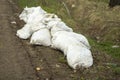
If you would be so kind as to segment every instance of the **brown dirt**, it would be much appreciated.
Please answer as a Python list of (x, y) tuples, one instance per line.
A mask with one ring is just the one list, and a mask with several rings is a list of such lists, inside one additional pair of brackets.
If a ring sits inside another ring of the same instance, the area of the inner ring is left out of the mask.
[(15, 34), (12, 29), (10, 25), (10, 18), (12, 18), (12, 15), (13, 13), (11, 8), (10, 5), (7, 0), (0, 0), (0, 19), (1, 17), (0, 24), (0, 80), (35, 80), (36, 78), (35, 72), (32, 67), (31, 63), (30, 63), (28, 55), (26, 51), (22, 46), (21, 42), (15, 35)]
[[(23, 27), (24, 23), (18, 19), (18, 16), (21, 10), (19, 9), (13, 1), (9, 0), (0, 0), (0, 14), (1, 18), (0, 25), (0, 80), (116, 80), (120, 79), (119, 75), (113, 72), (112, 69), (106, 64), (112, 62), (112, 58), (107, 55), (103, 54), (105, 53), (101, 53), (97, 50), (91, 52), (93, 52), (94, 60), (94, 65), (88, 69), (72, 70), (63, 59), (64, 57), (62, 53), (62, 52), (52, 49), (48, 47), (40, 46), (34, 46), (29, 44), (29, 40), (22, 40), (17, 38), (15, 34), (16, 34), (16, 31), (22, 27)], [(18, 23), (16, 24), (10, 24), (11, 21), (15, 21)], [(36, 68), (38, 67), (41, 69), (37, 71)], [(99, 57), (94, 57), (97, 55)], [(62, 57), (62, 61), (61, 59)]]

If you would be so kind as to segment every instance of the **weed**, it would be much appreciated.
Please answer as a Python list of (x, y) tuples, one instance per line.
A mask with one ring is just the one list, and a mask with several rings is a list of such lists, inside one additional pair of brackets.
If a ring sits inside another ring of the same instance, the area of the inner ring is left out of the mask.
[(60, 56), (62, 57), (58, 57), (60, 58), (58, 59), (60, 63), (67, 63), (67, 62), (64, 56)]

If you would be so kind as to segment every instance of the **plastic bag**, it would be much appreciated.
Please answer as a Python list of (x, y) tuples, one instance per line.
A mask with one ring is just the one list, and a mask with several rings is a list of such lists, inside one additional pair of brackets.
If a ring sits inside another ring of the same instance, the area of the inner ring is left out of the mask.
[(80, 45), (71, 45), (68, 47), (67, 54), (67, 61), (69, 66), (74, 69), (83, 68), (87, 68), (91, 66), (92, 66), (93, 62), (93, 58), (91, 54), (91, 51), (85, 47), (81, 46), (83, 45), (82, 43), (80, 47)]
[[(67, 55), (67, 50), (70, 45), (79, 45), (80, 42), (75, 38), (67, 35), (66, 32), (67, 31), (58, 31), (60, 32), (56, 32), (53, 36), (52, 41), (52, 47), (51, 45), (52, 48), (62, 50), (60, 51), (64, 52), (64, 55)], [(68, 33), (69, 33), (69, 32), (68, 31)]]
[[(63, 31), (69, 32), (73, 32), (72, 28), (67, 27), (69, 26), (63, 26), (65, 25), (60, 23), (62, 22), (58, 22), (56, 25), (51, 28), (51, 35), (53, 36), (56, 32)], [(61, 26), (60, 27), (60, 25), (61, 25)]]
[(51, 44), (51, 36), (49, 30), (46, 28), (42, 28), (44, 29), (41, 29), (33, 33), (33, 34), (30, 41), (31, 44), (37, 45), (50, 46)]
[[(47, 24), (48, 29), (52, 29), (57, 28), (67, 31), (73, 31), (72, 28), (68, 27), (63, 21), (61, 21), (60, 17), (59, 19), (57, 15), (48, 13), (47, 15), (46, 13), (42, 21), (43, 23)], [(51, 33), (55, 33), (53, 32), (51, 31)]]
[(43, 28), (47, 27), (42, 23), (38, 22), (39, 23), (28, 23), (24, 25), (24, 27), (19, 30), (18, 30), (16, 35), (20, 38), (23, 39), (27, 39), (36, 31), (42, 28)]
[(24, 39), (28, 39), (31, 35), (33, 33), (29, 24), (27, 24), (21, 29), (17, 30), (17, 33), (16, 34), (19, 38)]
[[(58, 31), (58, 32), (56, 32), (55, 34), (53, 34), (53, 40), (55, 40), (57, 37), (64, 37), (65, 36), (66, 38), (69, 38), (70, 37), (71, 39), (74, 39), (80, 43), (84, 44), (84, 46), (86, 46), (86, 48), (90, 49), (91, 48), (88, 41), (87, 38), (81, 34), (75, 33), (76, 32)], [(75, 43), (75, 41), (69, 43)], [(68, 40), (68, 42), (71, 40)], [(51, 31), (52, 32), (52, 31)], [(64, 39), (64, 38), (63, 39)], [(64, 40), (63, 40), (64, 41)]]
[(19, 16), (20, 20), (22, 20), (27, 23), (30, 22), (35, 21), (33, 22), (38, 21), (34, 19), (39, 19), (40, 20), (46, 12), (47, 11), (45, 11), (39, 6), (40, 7), (35, 7), (27, 8), (29, 7), (24, 8), (24, 9), (20, 15)]

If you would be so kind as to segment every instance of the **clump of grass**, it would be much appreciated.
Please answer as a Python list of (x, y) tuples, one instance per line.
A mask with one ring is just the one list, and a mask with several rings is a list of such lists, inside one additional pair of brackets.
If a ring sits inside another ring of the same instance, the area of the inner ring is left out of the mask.
[(64, 56), (60, 56), (62, 57), (58, 57), (60, 58), (58, 59), (60, 63), (67, 63), (67, 62)]
[(118, 53), (120, 53), (120, 49), (118, 48), (112, 48), (112, 47), (114, 44), (113, 43), (108, 41), (109, 42), (104, 41), (106, 42), (97, 42), (97, 40), (89, 38), (89, 41), (92, 47), (94, 47), (100, 51), (102, 52), (109, 53), (107, 54), (112, 55), (113, 58), (118, 58), (119, 59), (120, 58), (120, 54)]
[(114, 66), (113, 71), (116, 75), (120, 75), (120, 67), (115, 67)]
[(120, 66), (114, 63), (107, 63), (106, 65), (110, 67), (115, 74), (116, 75), (120, 75)]
[(38, 0), (18, 0), (18, 2), (17, 2), (20, 7), (23, 8), (27, 6), (30, 7), (34, 6), (38, 6), (39, 4), (38, 5)]

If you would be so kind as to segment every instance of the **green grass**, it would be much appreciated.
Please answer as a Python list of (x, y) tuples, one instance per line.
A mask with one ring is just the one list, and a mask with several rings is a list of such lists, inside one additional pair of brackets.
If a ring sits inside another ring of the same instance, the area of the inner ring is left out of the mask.
[(21, 8), (23, 8), (27, 6), (30, 7), (36, 6), (40, 6), (45, 10), (50, 13), (54, 13), (58, 15), (62, 20), (68, 24), (69, 24), (70, 28), (71, 27), (75, 25), (75, 21), (72, 19), (71, 18), (68, 14), (65, 7), (62, 2), (63, 1), (55, 0), (19, 0), (18, 3)]
[(112, 48), (113, 44), (114, 45), (112, 42), (106, 42), (108, 41), (102, 42), (97, 42), (96, 40), (89, 38), (89, 43), (90, 41), (91, 46), (95, 48), (101, 52), (104, 52), (110, 55), (114, 58), (115, 58), (119, 59), (120, 57), (120, 48)]
[(38, 6), (37, 0), (18, 0), (18, 3), (21, 8), (23, 8), (27, 6), (27, 7)]
[(54, 13), (58, 11), (59, 10), (59, 6), (62, 5), (56, 0), (19, 0), (18, 3), (21, 8), (23, 8), (27, 6), (30, 7), (36, 6), (40, 6), (48, 12), (53, 13), (54, 11)]
[(58, 59), (59, 62), (62, 63), (67, 63), (67, 62), (64, 56), (60, 56)]

